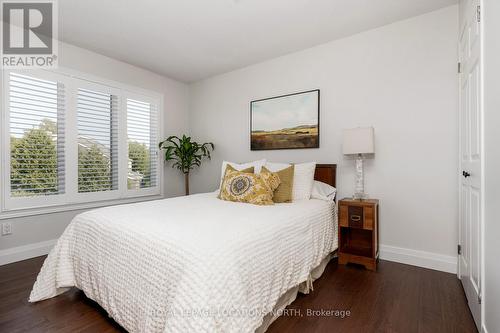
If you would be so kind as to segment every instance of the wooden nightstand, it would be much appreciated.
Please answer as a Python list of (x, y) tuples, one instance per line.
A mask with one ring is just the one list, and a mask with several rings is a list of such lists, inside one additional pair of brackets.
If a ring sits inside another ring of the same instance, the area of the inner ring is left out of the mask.
[(356, 200), (350, 199), (343, 199), (338, 202), (339, 208), (339, 264), (354, 263), (364, 265), (366, 269), (376, 271), (377, 263), (379, 253), (378, 238), (378, 209), (379, 201), (375, 199)]

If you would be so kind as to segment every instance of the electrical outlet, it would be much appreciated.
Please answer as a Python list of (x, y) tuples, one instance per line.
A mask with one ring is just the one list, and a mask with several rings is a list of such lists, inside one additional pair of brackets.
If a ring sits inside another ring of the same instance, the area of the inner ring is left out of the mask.
[(8, 235), (12, 234), (12, 226), (10, 222), (6, 222), (1, 224), (2, 228), (1, 230), (2, 236)]

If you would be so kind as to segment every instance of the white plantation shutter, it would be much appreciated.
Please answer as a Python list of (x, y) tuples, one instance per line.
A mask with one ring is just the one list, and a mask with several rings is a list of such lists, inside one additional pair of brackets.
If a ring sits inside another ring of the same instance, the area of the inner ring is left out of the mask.
[(126, 103), (127, 117), (127, 130), (129, 163), (127, 181), (129, 189), (135, 189), (156, 187), (158, 182), (157, 165), (158, 161), (157, 118), (157, 104), (143, 101), (136, 99), (132, 99), (128, 98)]
[(95, 192), (116, 190), (118, 186), (118, 112), (117, 97), (111, 94), (80, 88), (77, 95), (77, 117), (78, 139), (78, 192)]
[(15, 197), (38, 196), (60, 194), (64, 193), (65, 186), (64, 151), (64, 123), (65, 97), (64, 84), (12, 72), (9, 73), (8, 96), (9, 100), (8, 109), (10, 144), (10, 196)]
[(132, 87), (108, 81), (101, 82), (95, 77), (86, 78), (83, 74), (42, 70), (19, 71), (6, 69), (2, 74), (2, 100), (4, 113), (0, 122), (3, 147), (0, 152), (0, 183), (6, 186), (0, 186), (0, 216), (21, 216), (47, 212), (118, 203), (161, 194), (161, 175), (158, 160), (158, 139), (159, 131), (158, 110), (162, 100), (160, 95), (142, 90), (135, 93)]

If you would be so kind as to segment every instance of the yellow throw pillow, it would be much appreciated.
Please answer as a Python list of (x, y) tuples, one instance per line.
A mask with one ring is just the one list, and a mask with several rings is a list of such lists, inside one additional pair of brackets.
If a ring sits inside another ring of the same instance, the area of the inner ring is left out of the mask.
[(270, 205), (274, 204), (273, 199), (273, 193), (277, 186), (279, 186), (280, 181), (278, 175), (268, 172), (261, 172), (261, 174), (246, 173), (234, 170), (230, 170), (226, 169), (226, 170), (220, 193), (220, 199), (228, 201), (241, 202), (249, 203), (259, 205)]
[[(281, 203), (292, 202), (293, 194), (294, 167), (294, 164), (284, 169), (275, 172), (278, 176), (280, 180), (280, 184), (279, 185), (274, 192), (273, 201), (276, 203)], [(266, 170), (267, 172), (271, 172), (267, 168), (263, 167), (262, 170)]]
[(266, 182), (271, 190), (273, 191), (273, 195), (274, 195), (274, 191), (278, 188), (281, 182), (281, 180), (278, 174), (274, 173), (263, 167), (262, 167), (260, 175)]
[[(239, 170), (240, 172), (245, 173), (249, 173), (253, 174), (254, 172), (254, 168), (253, 166), (248, 168), (240, 170)], [(231, 165), (227, 164), (224, 175), (224, 179), (226, 174), (228, 170), (231, 171), (238, 171), (233, 167)], [(219, 191), (218, 198), (221, 199), (221, 195), (222, 185), (221, 188)]]

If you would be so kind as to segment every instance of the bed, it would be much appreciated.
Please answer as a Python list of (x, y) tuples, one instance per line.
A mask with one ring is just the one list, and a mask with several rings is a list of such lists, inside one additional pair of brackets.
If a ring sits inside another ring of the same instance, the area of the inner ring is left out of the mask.
[[(284, 307), (294, 300), (299, 290), (306, 293), (311, 289), (313, 280), (320, 276), (337, 246), (337, 214), (335, 202), (315, 199), (270, 206), (259, 206), (218, 200), (215, 192), (189, 196), (102, 208), (80, 214), (74, 218), (44, 262), (30, 296), (30, 302), (36, 302), (56, 296), (73, 287), (81, 289), (88, 297), (102, 306), (113, 319), (130, 332), (264, 332)], [(315, 179), (335, 186), (335, 165), (317, 165)]]

